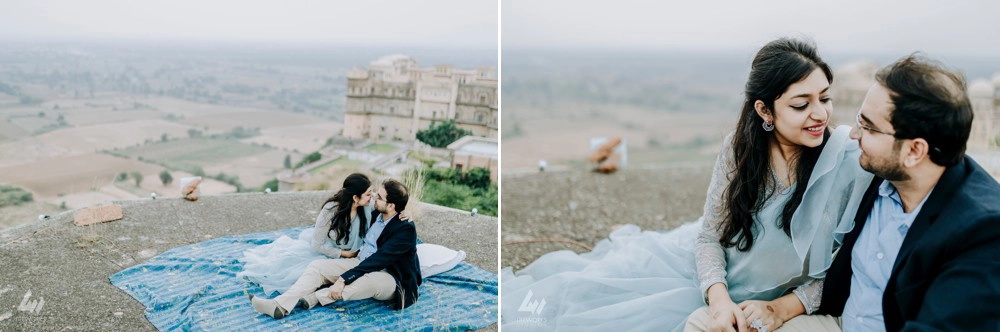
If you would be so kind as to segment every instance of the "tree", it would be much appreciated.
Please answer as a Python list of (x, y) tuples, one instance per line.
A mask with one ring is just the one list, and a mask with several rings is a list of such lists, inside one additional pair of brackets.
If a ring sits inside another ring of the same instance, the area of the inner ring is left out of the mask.
[(267, 182), (261, 187), (261, 191), (264, 191), (269, 188), (271, 189), (271, 192), (276, 192), (278, 191), (279, 183), (277, 179), (272, 179)]
[(143, 179), (143, 175), (141, 173), (137, 172), (132, 172), (132, 176), (135, 181), (137, 187), (141, 186), (141, 183)]
[(124, 181), (128, 179), (128, 174), (125, 172), (120, 172), (117, 177), (117, 181)]
[(284, 160), (284, 168), (289, 169), (291, 168), (292, 164), (290, 155), (286, 154), (286, 156)]
[(164, 132), (161, 136), (161, 142), (166, 142), (168, 139), (168, 135), (165, 133)]
[(460, 128), (457, 127), (454, 120), (448, 120), (438, 124), (432, 124), (429, 129), (420, 131), (417, 132), (416, 137), (420, 141), (437, 148), (443, 148), (462, 137), (472, 135), (471, 131)]
[(303, 166), (317, 161), (321, 159), (322, 159), (322, 155), (318, 152), (313, 152), (303, 157), (303, 158), (300, 162), (295, 165), (295, 169)]
[(488, 189), (491, 183), (490, 176), (490, 172), (486, 169), (482, 167), (475, 167), (466, 172), (463, 176), (463, 184), (473, 188), (480, 189)]
[(173, 180), (172, 176), (167, 170), (163, 170), (159, 175), (160, 179), (164, 186), (171, 184)]

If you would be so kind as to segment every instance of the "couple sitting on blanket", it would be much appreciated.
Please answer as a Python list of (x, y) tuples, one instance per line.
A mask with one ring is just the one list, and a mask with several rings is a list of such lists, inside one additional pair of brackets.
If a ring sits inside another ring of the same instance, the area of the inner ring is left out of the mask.
[[(284, 238), (271, 244), (248, 250), (245, 256), (247, 263), (240, 275), (260, 284), (269, 292), (269, 288), (285, 290), (280, 280), (298, 279), (290, 287), (274, 299), (249, 296), (254, 310), (277, 319), (283, 318), (295, 308), (311, 309), (317, 305), (326, 305), (339, 300), (357, 300), (371, 298), (382, 301), (389, 301), (394, 309), (403, 309), (413, 304), (417, 299), (422, 277), (417, 252), (416, 226), (401, 214), (408, 202), (408, 189), (399, 181), (388, 179), (373, 192), (369, 178), (362, 174), (351, 174), (344, 182), (344, 187), (325, 203), (317, 219), (316, 228), (311, 230), (311, 241), (300, 236), (301, 242)], [(311, 249), (314, 253), (304, 253), (295, 247)], [(303, 271), (295, 265), (307, 265)], [(302, 235), (310, 236), (307, 229)], [(311, 242), (310, 246), (302, 245)]]
[[(974, 114), (962, 76), (920, 56), (908, 56), (879, 71), (851, 127), (827, 128), (833, 109), (831, 94), (832, 72), (810, 43), (781, 38), (764, 46), (753, 60), (735, 132), (725, 139), (709, 185), (703, 218), (667, 233), (643, 232), (631, 225), (619, 228), (587, 254), (563, 251), (546, 254), (519, 272), (503, 271), (501, 315), (504, 330), (589, 331), (839, 331), (998, 331), (1000, 321), (1000, 184), (965, 153)], [(531, 307), (533, 301), (546, 304)]]

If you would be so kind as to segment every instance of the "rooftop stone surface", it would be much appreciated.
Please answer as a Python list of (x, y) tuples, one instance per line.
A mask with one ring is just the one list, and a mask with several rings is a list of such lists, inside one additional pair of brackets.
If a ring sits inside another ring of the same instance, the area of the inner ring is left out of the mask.
[[(114, 202), (124, 207), (124, 219), (83, 227), (73, 225), (72, 210), (43, 221), (37, 221), (0, 231), (0, 331), (56, 330), (150, 331), (155, 329), (144, 316), (144, 306), (123, 291), (111, 285), (108, 279), (111, 275), (171, 249), (219, 237), (279, 230), (313, 225), (319, 208), (331, 192), (263, 193), (206, 196), (195, 202), (174, 198)], [(419, 215), (415, 216), (418, 235), (424, 242), (438, 244), (467, 252), (466, 262), (497, 274), (497, 218), (487, 216), (470, 216), (467, 212), (426, 204), (422, 204)], [(44, 301), (36, 312), (21, 310), (22, 302), (27, 306)], [(497, 331), (494, 324), (482, 330)]]
[(568, 242), (556, 242), (550, 240), (568, 240), (592, 247), (599, 241), (606, 238), (615, 227), (626, 224), (636, 224), (644, 230), (667, 230), (701, 217), (713, 165), (703, 166), (628, 168), (612, 174), (603, 174), (573, 170), (502, 175), (501, 244), (501, 267), (512, 267), (516, 272), (546, 253), (559, 250), (571, 250), (579, 253), (589, 251), (578, 245)]

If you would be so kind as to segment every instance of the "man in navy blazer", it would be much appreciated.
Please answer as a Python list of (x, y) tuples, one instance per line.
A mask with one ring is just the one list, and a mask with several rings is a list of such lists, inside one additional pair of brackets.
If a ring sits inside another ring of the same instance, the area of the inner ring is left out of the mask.
[[(416, 231), (413, 223), (399, 220), (398, 215), (406, 207), (408, 199), (408, 189), (397, 180), (386, 180), (375, 196), (376, 208), (372, 215), (372, 223), (358, 257), (362, 260), (360, 264), (343, 273), (331, 288), (331, 297), (349, 298), (350, 287), (359, 280), (376, 273), (387, 273), (394, 279), (392, 284), (385, 283), (377, 286), (381, 288), (392, 287), (391, 307), (398, 310), (414, 304), (419, 296), (417, 290), (422, 281), (416, 247)], [(377, 239), (374, 247), (370, 245), (373, 236)]]
[[(391, 307), (398, 310), (414, 304), (418, 297), (418, 288), (422, 281), (416, 247), (417, 236), (414, 224), (399, 219), (399, 212), (405, 209), (408, 201), (408, 189), (397, 180), (385, 180), (374, 196), (375, 206), (361, 249), (356, 258), (318, 260), (311, 262), (302, 275), (287, 291), (273, 299), (250, 297), (253, 308), (258, 312), (280, 319), (297, 307), (309, 310), (317, 305), (326, 305), (339, 300), (357, 300), (370, 298), (389, 302)], [(332, 283), (331, 287), (319, 288)]]
[(945, 330), (968, 331), (1000, 331), (1000, 184), (965, 153), (973, 116), (963, 77), (919, 56), (911, 55), (880, 71), (859, 112), (852, 137), (858, 141), (863, 152), (859, 160), (862, 167), (876, 175), (865, 195), (855, 218), (855, 228), (844, 237), (844, 242), (826, 275), (821, 306), (815, 315), (800, 318), (835, 320), (832, 316), (839, 316), (843, 331), (932, 331)]

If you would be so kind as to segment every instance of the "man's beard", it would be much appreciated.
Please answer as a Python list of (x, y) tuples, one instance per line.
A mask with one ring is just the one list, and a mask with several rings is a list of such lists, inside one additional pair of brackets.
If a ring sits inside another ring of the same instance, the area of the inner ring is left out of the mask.
[(900, 150), (898, 146), (895, 146), (892, 154), (888, 159), (876, 160), (870, 155), (868, 155), (867, 162), (862, 162), (861, 167), (865, 170), (883, 179), (891, 181), (902, 181), (909, 180), (909, 175), (905, 173), (901, 164), (898, 160)]

